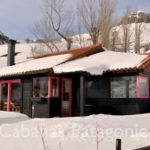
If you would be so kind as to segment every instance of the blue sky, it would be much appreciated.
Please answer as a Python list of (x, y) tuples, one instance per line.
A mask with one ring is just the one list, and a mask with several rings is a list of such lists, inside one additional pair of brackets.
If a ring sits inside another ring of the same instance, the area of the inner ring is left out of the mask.
[[(0, 0), (0, 11), (1, 9), (0, 18), (0, 31), (4, 33), (6, 35), (13, 39), (22, 40), (28, 38), (34, 38), (30, 32), (29, 32), (28, 28), (31, 27), (34, 22), (40, 18), (41, 12), (41, 1), (43, 0)], [(147, 12), (150, 12), (150, 0), (118, 0), (117, 14), (120, 15), (123, 13), (126, 7), (126, 6), (131, 5), (131, 7), (136, 8), (139, 10), (143, 10)], [(66, 0), (68, 1), (68, 5), (74, 4), (77, 0)]]

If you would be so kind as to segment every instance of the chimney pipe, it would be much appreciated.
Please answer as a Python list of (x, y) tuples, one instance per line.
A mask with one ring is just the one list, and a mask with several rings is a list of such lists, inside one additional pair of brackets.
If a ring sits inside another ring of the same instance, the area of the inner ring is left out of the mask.
[(8, 47), (8, 53), (7, 62), (7, 66), (11, 66), (15, 64), (15, 47), (16, 41), (14, 40), (9, 40)]

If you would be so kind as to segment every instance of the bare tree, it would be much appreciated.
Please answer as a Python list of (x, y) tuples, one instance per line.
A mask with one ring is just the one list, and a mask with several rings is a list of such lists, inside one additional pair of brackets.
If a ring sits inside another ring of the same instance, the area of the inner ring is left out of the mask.
[(141, 35), (142, 23), (140, 22), (138, 22), (138, 18), (136, 18), (135, 23), (135, 35), (134, 48), (135, 53), (140, 53), (141, 43)]
[(117, 1), (111, 0), (95, 0), (94, 2), (90, 0), (82, 0), (78, 3), (77, 8), (77, 9), (79, 13), (79, 19), (82, 23), (82, 24), (88, 33), (90, 34), (93, 44), (97, 44), (98, 43), (100, 38), (103, 45), (103, 46), (108, 47), (109, 43), (109, 33), (113, 23), (113, 18), (115, 10), (116, 2)]
[(117, 46), (118, 40), (119, 36), (118, 38), (118, 33), (115, 28), (113, 29), (111, 30), (113, 30), (110, 35), (110, 47), (112, 51), (117, 51)]
[(92, 40), (93, 44), (97, 44), (98, 42), (99, 35), (100, 33), (99, 29), (100, 23), (100, 15), (98, 15), (98, 8), (96, 3), (94, 3), (90, 0), (81, 0), (77, 5), (77, 9), (79, 18), (79, 22), (82, 22), (82, 27), (84, 27), (90, 35)]
[(117, 3), (117, 1), (109, 0), (101, 0), (100, 3), (100, 7), (101, 13), (100, 11), (101, 17), (101, 32), (102, 44), (106, 47), (108, 48), (110, 43), (109, 44), (110, 40), (109, 42), (110, 31), (111, 29), (114, 25), (114, 19), (115, 21), (114, 14)]
[(66, 41), (67, 45), (67, 49), (71, 49), (72, 40), (71, 39), (68, 35), (69, 29), (71, 25), (72, 21), (72, 17), (73, 15), (67, 8), (65, 4), (65, 0), (43, 0), (43, 6), (42, 8), (43, 18), (34, 24), (32, 28), (31, 27), (31, 32), (34, 34), (36, 38), (43, 40), (43, 44), (44, 43), (50, 48), (51, 52), (55, 52), (53, 50), (54, 47), (58, 52), (59, 49), (55, 43), (55, 40), (53, 40), (60, 37), (62, 38)]
[(8, 37), (1, 32), (0, 33), (0, 45), (3, 44), (5, 44), (9, 42), (9, 37)]
[(131, 38), (133, 31), (132, 33), (130, 29), (131, 25), (129, 22), (129, 19), (128, 18), (131, 12), (131, 8), (129, 6), (126, 10), (126, 11), (121, 20), (121, 26), (123, 34), (122, 37), (122, 45), (121, 43), (122, 47), (122, 51), (127, 52), (130, 50), (130, 46), (132, 42), (131, 43)]
[(135, 43), (134, 47), (135, 53), (140, 53), (141, 43), (140, 44), (141, 36), (141, 29), (142, 23), (135, 23)]
[[(39, 39), (36, 41), (40, 41), (41, 45), (40, 44), (40, 49), (43, 45), (45, 46), (46, 44), (46, 46), (50, 51), (51, 52), (59, 51), (59, 50), (56, 44), (55, 43), (56, 40), (54, 40), (56, 37), (55, 33), (52, 28), (51, 24), (49, 23), (47, 19), (48, 19), (47, 16), (42, 16), (44, 17), (40, 20), (34, 23), (32, 27), (30, 28), (30, 32), (37, 38), (35, 39)], [(33, 48), (34, 51), (33, 51), (35, 54), (39, 52), (38, 51), (39, 47), (38, 49), (36, 46), (34, 47)], [(44, 47), (43, 48), (44, 50)], [(44, 51), (43, 52), (44, 54)]]

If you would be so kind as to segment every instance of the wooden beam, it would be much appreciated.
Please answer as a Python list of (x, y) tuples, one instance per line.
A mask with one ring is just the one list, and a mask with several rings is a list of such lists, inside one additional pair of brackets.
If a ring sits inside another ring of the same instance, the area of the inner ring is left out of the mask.
[(86, 99), (85, 94), (85, 77), (84, 76), (80, 76), (80, 116), (84, 116), (85, 114), (84, 110), (85, 102), (85, 97)]
[(121, 150), (121, 141), (122, 143), (121, 139), (116, 139), (116, 150)]
[(11, 111), (11, 81), (8, 81), (8, 90), (7, 88), (8, 92), (7, 90), (8, 94), (7, 97), (8, 95), (7, 100), (7, 111)]

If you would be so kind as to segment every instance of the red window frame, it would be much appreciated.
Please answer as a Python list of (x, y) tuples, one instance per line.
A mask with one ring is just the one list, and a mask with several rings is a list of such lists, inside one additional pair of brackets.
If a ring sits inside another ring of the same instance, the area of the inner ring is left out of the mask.
[(72, 83), (72, 79), (68, 78), (62, 78), (62, 82), (61, 80), (62, 84), (63, 87), (63, 81), (64, 81), (68, 80), (70, 84), (70, 89), (71, 87), (70, 91), (69, 100), (69, 107), (70, 105), (69, 111), (69, 115), (65, 116), (64, 116), (62, 112), (63, 112), (63, 104), (62, 106), (63, 98), (64, 90), (62, 86), (61, 100), (61, 116), (64, 117), (71, 117), (72, 111), (72, 86), (73, 88)]
[[(141, 76), (137, 76), (136, 87), (136, 97), (139, 98), (149, 98), (149, 78), (147, 77)], [(141, 96), (140, 93), (140, 81), (141, 79), (145, 79), (147, 81), (146, 84), (147, 82), (146, 87), (146, 91), (147, 95), (145, 96)]]
[[(59, 82), (59, 78), (57, 77), (48, 77), (48, 97), (53, 98), (51, 97), (56, 98), (60, 97), (59, 96), (59, 85), (60, 87)], [(52, 95), (52, 82), (53, 78), (55, 80), (57, 80), (57, 95), (55, 96)]]
[(19, 79), (15, 79), (17, 80), (2, 80), (1, 79), (0, 84), (7, 83), (8, 84), (7, 95), (7, 103), (8, 103), (7, 107), (7, 111), (10, 111), (11, 109), (11, 93), (12, 95), (11, 90), (12, 92), (11, 88), (12, 90), (12, 85), (10, 84), (15, 83), (21, 83), (21, 80)]

